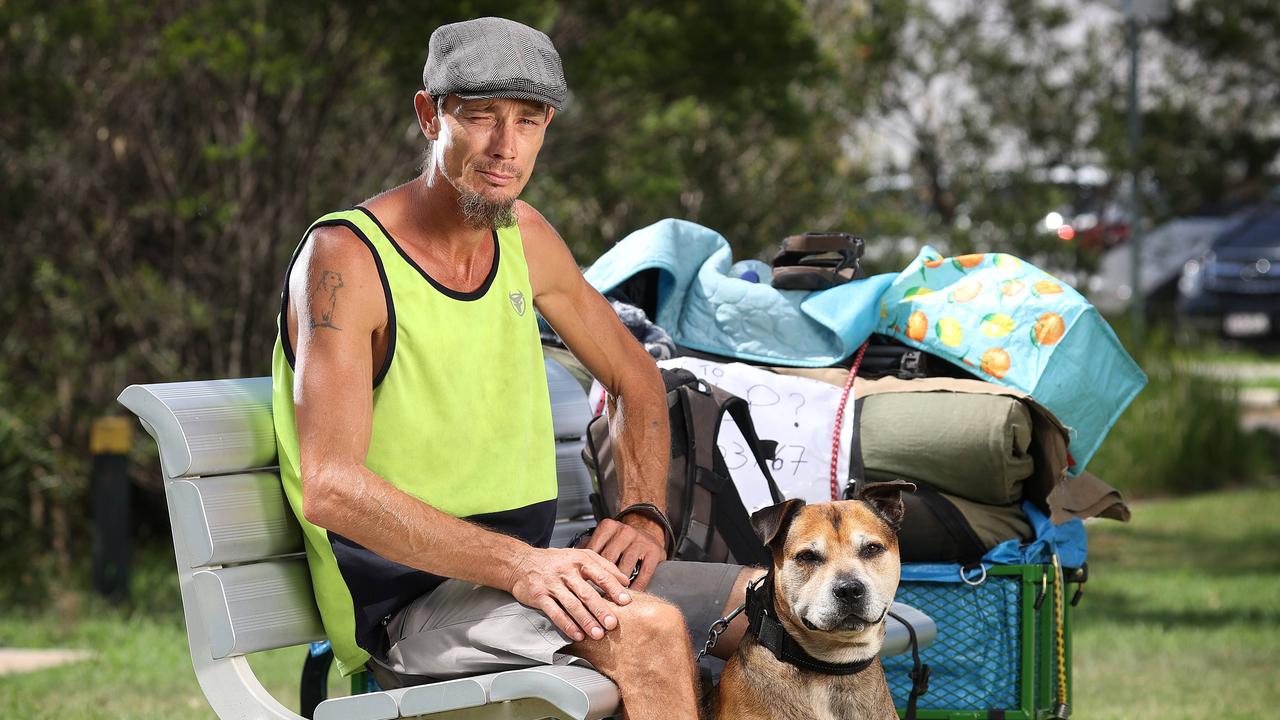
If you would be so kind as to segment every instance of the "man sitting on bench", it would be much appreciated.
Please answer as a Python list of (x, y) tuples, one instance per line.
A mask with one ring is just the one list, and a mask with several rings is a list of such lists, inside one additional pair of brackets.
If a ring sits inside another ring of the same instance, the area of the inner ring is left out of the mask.
[[(547, 128), (568, 95), (559, 56), (545, 34), (508, 20), (485, 18), (441, 27), (431, 36), (423, 89), (415, 95), (416, 118), (431, 147), (423, 174), (352, 209), (323, 216), (307, 231), (287, 270), (273, 364), (273, 408), (282, 482), (303, 527), (316, 599), (340, 669), (347, 674), (367, 666), (385, 688), (541, 664), (562, 664), (585, 659), (617, 683), (630, 718), (694, 718), (695, 692), (691, 637), (705, 638), (709, 624), (741, 601), (744, 584), (758, 572), (729, 565), (666, 562), (670, 539), (662, 511), (670, 443), (664, 392), (658, 369), (600, 295), (585, 282), (563, 240), (534, 208), (516, 199), (529, 179)], [(584, 549), (549, 549), (557, 492), (552, 423), (535, 308), (608, 391), (626, 512), (601, 524)], [(740, 617), (716, 648), (731, 653), (746, 621)]]

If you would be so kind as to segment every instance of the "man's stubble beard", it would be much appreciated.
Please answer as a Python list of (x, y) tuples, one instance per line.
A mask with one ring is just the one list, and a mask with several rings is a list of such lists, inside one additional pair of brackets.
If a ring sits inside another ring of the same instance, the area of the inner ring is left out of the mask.
[(515, 197), (498, 200), (491, 200), (473, 191), (459, 188), (458, 206), (465, 224), (472, 229), (497, 229), (515, 225), (517, 221), (514, 209)]
[[(496, 201), (490, 200), (477, 192), (461, 187), (451, 179), (446, 178), (458, 193), (458, 206), (465, 225), (472, 229), (497, 229), (516, 225), (517, 219), (514, 210), (515, 197)], [(425, 147), (420, 164), (420, 172), (429, 173), (434, 166), (433, 143), (428, 142)]]

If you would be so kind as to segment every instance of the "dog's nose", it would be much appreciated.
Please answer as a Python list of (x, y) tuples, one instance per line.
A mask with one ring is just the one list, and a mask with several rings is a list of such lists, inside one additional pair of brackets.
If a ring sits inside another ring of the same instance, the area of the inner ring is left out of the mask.
[(840, 580), (833, 586), (833, 592), (836, 598), (843, 602), (847, 603), (862, 599), (866, 593), (866, 585), (861, 581), (856, 579)]

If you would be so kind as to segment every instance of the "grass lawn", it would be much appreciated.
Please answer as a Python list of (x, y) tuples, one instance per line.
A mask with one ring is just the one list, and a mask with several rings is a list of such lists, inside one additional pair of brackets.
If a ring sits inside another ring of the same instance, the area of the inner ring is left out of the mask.
[[(214, 717), (197, 684), (187, 648), (171, 551), (165, 553), (147, 552), (137, 564), (133, 581), (135, 608), (130, 611), (116, 609), (84, 595), (67, 595), (54, 602), (54, 608), (38, 613), (0, 610), (0, 648), (78, 648), (94, 652), (91, 660), (54, 669), (0, 677), (0, 720), (52, 719), (209, 720)], [(251, 655), (250, 664), (267, 689), (286, 706), (297, 712), (300, 672), (307, 647), (300, 646)], [(329, 680), (329, 698), (346, 694), (350, 684), (333, 671)]]
[(1090, 562), (1092, 577), (1076, 616), (1074, 664), (1075, 716), (1090, 719), (1258, 718), (1271, 715), (1280, 704), (1280, 557), (1280, 489), (1225, 492), (1139, 505), (1129, 526), (1107, 521), (1090, 525)]
[[(157, 718), (210, 718), (214, 717), (196, 683), (179, 618), (175, 615), (160, 618), (126, 617), (118, 612), (96, 610), (77, 620), (63, 621), (51, 614), (40, 616), (6, 615), (0, 622), (0, 645), (24, 647), (67, 647), (92, 649), (95, 659), (51, 670), (0, 677), (0, 717), (15, 719), (57, 718), (61, 719), (94, 718), (150, 719)], [(298, 677), (305, 648), (289, 648), (254, 656), (250, 661), (269, 690), (288, 707), (298, 710)], [(344, 694), (341, 684), (333, 684), (332, 695)]]
[[(1090, 525), (1092, 579), (1075, 617), (1074, 689), (1073, 717), (1088, 719), (1256, 718), (1266, 716), (1280, 704), (1280, 532), (1280, 489), (1255, 489), (1152, 502), (1137, 507), (1131, 525), (1103, 522)], [(167, 718), (212, 718), (193, 677), (179, 615), (173, 608), (177, 590), (166, 579), (172, 566), (150, 559), (135, 584), (155, 589), (147, 593), (134, 592), (142, 609), (129, 613), (99, 606), (87, 600), (61, 600), (55, 608), (36, 613), (0, 610), (0, 646), (84, 648), (97, 653), (94, 660), (58, 669), (0, 677), (0, 718)], [(291, 648), (253, 656), (252, 664), (269, 689), (286, 705), (296, 708), (298, 676), (304, 649)], [(331, 696), (345, 693), (345, 682), (331, 680)]]

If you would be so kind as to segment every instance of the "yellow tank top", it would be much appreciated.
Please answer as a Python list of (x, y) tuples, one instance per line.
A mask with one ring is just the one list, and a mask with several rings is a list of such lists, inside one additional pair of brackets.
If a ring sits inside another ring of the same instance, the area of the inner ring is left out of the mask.
[(287, 337), (288, 274), (312, 229), (332, 225), (347, 227), (369, 248), (378, 268), (387, 302), (388, 348), (381, 368), (374, 367), (372, 432), (366, 466), (398, 488), (441, 510), (545, 547), (555, 520), (556, 485), (554, 439), (543, 357), (521, 236), (517, 226), (496, 230), (493, 267), (483, 283), (475, 292), (461, 293), (445, 287), (420, 268), (368, 210), (359, 208), (324, 215), (309, 228), (287, 270), (273, 358), (273, 411), (282, 486), (302, 527), (317, 602), (340, 669), (345, 675), (360, 670), (371, 653), (385, 652), (384, 620), (444, 579), (393, 563), (347, 539), (307, 522), (303, 515), (293, 395), (293, 340)]

